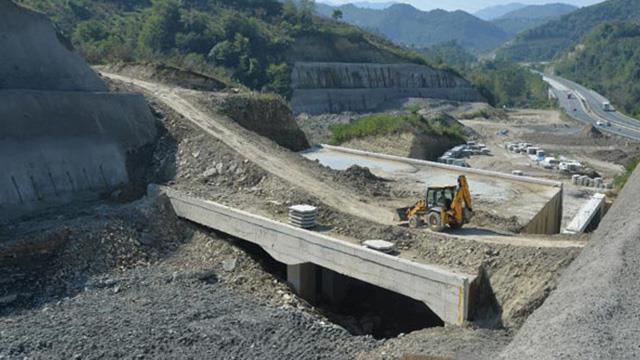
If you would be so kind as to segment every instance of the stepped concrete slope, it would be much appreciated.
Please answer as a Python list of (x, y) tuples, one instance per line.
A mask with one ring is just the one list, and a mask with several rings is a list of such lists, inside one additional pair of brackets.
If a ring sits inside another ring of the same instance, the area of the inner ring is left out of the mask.
[(306, 112), (310, 114), (331, 113), (347, 111), (374, 111), (390, 101), (413, 97), (446, 99), (460, 101), (485, 101), (475, 89), (467, 81), (451, 72), (414, 64), (338, 63), (297, 62), (292, 70), (292, 87), (294, 91), (291, 102), (292, 109), (296, 113)]
[(128, 163), (132, 155), (139, 156), (139, 149), (155, 140), (156, 131), (153, 118), (143, 97), (137, 94), (113, 94), (106, 92), (106, 85), (77, 54), (60, 42), (52, 25), (44, 16), (18, 6), (7, 0), (0, 0), (0, 123), (0, 163), (4, 166), (0, 177), (0, 222), (43, 208), (71, 201), (76, 198), (95, 198), (100, 194), (130, 182), (129, 168), (137, 164)]
[(502, 354), (502, 359), (636, 359), (640, 357), (639, 337), (640, 329), (640, 219), (640, 202), (638, 198), (640, 193), (640, 169), (633, 175), (613, 206), (604, 218), (589, 244), (563, 275), (558, 287), (538, 310), (528, 320), (512, 342)]

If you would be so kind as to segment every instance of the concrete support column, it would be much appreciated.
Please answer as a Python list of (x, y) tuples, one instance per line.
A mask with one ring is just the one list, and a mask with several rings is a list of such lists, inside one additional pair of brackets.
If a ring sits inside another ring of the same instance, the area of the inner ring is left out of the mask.
[(349, 278), (346, 277), (338, 273), (328, 269), (322, 267), (321, 280), (321, 292), (327, 299), (333, 303), (338, 303), (345, 299), (347, 294)]
[(293, 288), (298, 295), (307, 301), (313, 303), (316, 299), (316, 266), (311, 263), (302, 263), (304, 264), (292, 265), (287, 265), (287, 281)]

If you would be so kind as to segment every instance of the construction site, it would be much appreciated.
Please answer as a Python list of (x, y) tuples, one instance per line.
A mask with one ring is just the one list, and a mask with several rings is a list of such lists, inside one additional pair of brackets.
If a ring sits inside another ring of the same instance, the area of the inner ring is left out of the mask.
[[(316, 122), (343, 122), (354, 113), (300, 115), (278, 97), (250, 92), (217, 79), (167, 66), (121, 64), (92, 68), (57, 39), (46, 17), (0, 1), (0, 47), (11, 50), (0, 62), (0, 160), (5, 170), (0, 176), (0, 339), (0, 359), (29, 358), (319, 358), (334, 359), (409, 358), (476, 359), (502, 356), (520, 329), (557, 288), (562, 275), (587, 246), (606, 234), (597, 227), (614, 228), (607, 213), (624, 214), (637, 210), (629, 189), (620, 194), (603, 186), (585, 186), (557, 168), (547, 168), (504, 145), (510, 142), (534, 144), (550, 155), (574, 158), (603, 182), (611, 182), (640, 151), (637, 144), (596, 133), (562, 116), (558, 110), (493, 110), (468, 89), (464, 95), (469, 101), (421, 99), (406, 99), (424, 113), (447, 113), (489, 150), (466, 157), (467, 168), (416, 157), (395, 138), (374, 137), (337, 145), (324, 144), (329, 128)], [(294, 100), (308, 108), (312, 102), (299, 92)]]

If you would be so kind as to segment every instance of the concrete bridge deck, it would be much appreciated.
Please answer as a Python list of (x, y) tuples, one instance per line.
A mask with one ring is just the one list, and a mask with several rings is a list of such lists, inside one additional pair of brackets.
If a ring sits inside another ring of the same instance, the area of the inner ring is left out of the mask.
[(180, 217), (228, 234), (258, 245), (277, 260), (288, 265), (288, 280), (299, 293), (309, 292), (309, 284), (315, 281), (308, 264), (314, 264), (333, 271), (404, 295), (423, 302), (439, 317), (447, 324), (461, 325), (469, 318), (470, 284), (476, 279), (475, 275), (459, 273), (443, 267), (423, 264), (396, 257), (311, 231), (305, 230), (213, 202), (189, 196), (166, 187), (160, 187), (159, 191), (168, 197), (176, 213)]

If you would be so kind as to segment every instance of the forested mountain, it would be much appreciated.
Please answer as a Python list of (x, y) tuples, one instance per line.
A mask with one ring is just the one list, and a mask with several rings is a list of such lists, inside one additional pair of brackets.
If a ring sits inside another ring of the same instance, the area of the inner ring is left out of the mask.
[(640, 15), (640, 0), (609, 0), (599, 4), (582, 8), (560, 18), (523, 32), (513, 41), (496, 53), (498, 58), (516, 61), (543, 61), (550, 60), (559, 54), (565, 51), (575, 44), (584, 36), (601, 23), (609, 21), (638, 19)]
[(635, 22), (613, 22), (599, 25), (569, 52), (562, 57), (555, 65), (556, 73), (560, 75), (574, 80), (603, 94), (614, 102), (620, 109), (633, 116), (640, 116), (640, 23)]
[(437, 64), (446, 64), (461, 72), (465, 72), (468, 68), (478, 61), (476, 57), (467, 51), (455, 41), (449, 41), (449, 42), (438, 44), (427, 48), (423, 48), (418, 50), (430, 63)]
[(481, 61), (453, 41), (418, 50), (433, 64), (446, 64), (471, 81), (474, 85), (492, 105), (512, 107), (530, 107), (537, 108), (550, 106), (548, 99), (548, 87), (541, 77), (514, 63), (490, 61)]
[(543, 24), (579, 9), (572, 5), (558, 3), (526, 6), (507, 13), (491, 21), (496, 25), (509, 34), (515, 35), (523, 31)]
[(362, 8), (377, 9), (381, 10), (389, 7), (395, 4), (397, 2), (377, 2), (361, 1), (357, 1), (352, 3), (353, 4), (357, 7)]
[(473, 15), (481, 19), (489, 21), (496, 19), (508, 13), (513, 11), (527, 6), (526, 4), (518, 3), (508, 3), (510, 4), (492, 6), (482, 9), (474, 13)]
[(318, 4), (317, 11), (324, 16), (332, 16), (335, 10), (341, 11), (343, 21), (383, 35), (395, 42), (410, 46), (421, 47), (426, 47), (454, 40), (468, 51), (479, 52), (497, 47), (508, 39), (508, 35), (498, 27), (465, 12), (459, 11), (450, 12), (442, 10), (422, 11), (410, 5), (404, 4), (395, 4), (383, 10), (363, 9), (350, 4), (334, 7)]
[(424, 63), (424, 58), (347, 24), (318, 18), (313, 15), (314, 1), (300, 0), (296, 6), (292, 1), (282, 2), (275, 0), (57, 0), (15, 0), (20, 4), (45, 13), (51, 18), (63, 35), (71, 39), (73, 44), (89, 62), (96, 64), (120, 61), (164, 61), (206, 72), (219, 72), (253, 89), (273, 91), (286, 95), (289, 90), (290, 66), (293, 61), (397, 62), (411, 62)]

